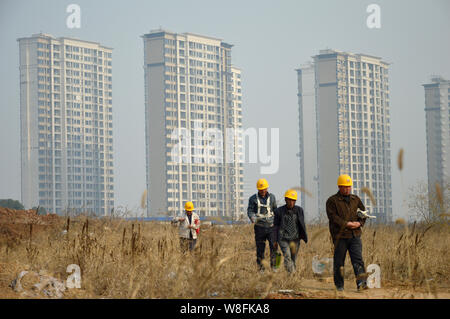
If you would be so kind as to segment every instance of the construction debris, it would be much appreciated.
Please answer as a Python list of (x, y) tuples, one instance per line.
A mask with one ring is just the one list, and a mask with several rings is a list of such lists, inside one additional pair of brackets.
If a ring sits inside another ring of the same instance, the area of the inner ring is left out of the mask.
[[(21, 294), (25, 297), (37, 297), (41, 296), (51, 298), (59, 299), (63, 297), (66, 290), (65, 284), (61, 281), (57, 279), (46, 274), (45, 271), (40, 271), (39, 273), (32, 271), (23, 271), (19, 273), (17, 278), (13, 280), (9, 286), (16, 292)], [(22, 285), (22, 281), (26, 275), (35, 278), (34, 282), (38, 282), (31, 286), (31, 291), (26, 289)]]

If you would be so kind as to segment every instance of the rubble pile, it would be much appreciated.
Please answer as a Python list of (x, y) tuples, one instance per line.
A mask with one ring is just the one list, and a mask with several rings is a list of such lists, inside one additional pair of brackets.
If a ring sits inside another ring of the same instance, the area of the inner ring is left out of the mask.
[(12, 239), (19, 239), (27, 236), (30, 230), (30, 225), (31, 225), (33, 233), (35, 233), (45, 229), (57, 223), (60, 219), (57, 214), (38, 215), (35, 210), (17, 210), (1, 207), (0, 208), (0, 237), (6, 237)]
[(47, 225), (51, 224), (57, 220), (58, 220), (58, 216), (55, 214), (42, 215), (38, 215), (35, 210), (16, 210), (8, 208), (0, 207), (0, 223), (3, 224), (31, 224), (29, 223), (40, 225)]

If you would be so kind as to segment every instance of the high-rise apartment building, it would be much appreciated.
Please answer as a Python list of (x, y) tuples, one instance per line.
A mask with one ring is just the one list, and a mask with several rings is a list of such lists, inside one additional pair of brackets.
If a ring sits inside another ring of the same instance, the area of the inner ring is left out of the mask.
[(240, 70), (231, 66), (231, 45), (219, 39), (188, 33), (179, 34), (161, 30), (157, 30), (144, 35), (145, 110), (147, 163), (148, 215), (155, 216), (165, 214), (174, 215), (184, 211), (184, 202), (193, 201), (197, 212), (202, 216), (224, 216), (238, 218), (243, 211), (243, 183), (242, 142), (239, 134), (233, 133), (242, 128), (242, 107), (241, 74)]
[(27, 209), (36, 206), (44, 207), (47, 211), (60, 214), (72, 211), (85, 211), (100, 215), (107, 215), (114, 206), (113, 136), (112, 103), (112, 49), (94, 42), (62, 37), (58, 38), (45, 34), (36, 34), (29, 37), (18, 39), (20, 52), (20, 110), (21, 132), (21, 186), (22, 202)]
[(431, 78), (431, 83), (423, 85), (425, 90), (426, 135), (427, 143), (427, 156), (428, 184), (429, 194), (436, 193), (436, 183), (444, 190), (445, 183), (450, 183), (450, 81), (438, 76)]
[(300, 162), (300, 185), (305, 191), (299, 193), (299, 198), (300, 206), (306, 211), (306, 216), (312, 220), (317, 219), (319, 210), (318, 203), (318, 178), (317, 155), (317, 131), (316, 122), (315, 87), (315, 71), (313, 63), (308, 63), (297, 69), (298, 87), (299, 119), (299, 149), (300, 151), (298, 155)]
[[(321, 50), (319, 55), (314, 56), (315, 104), (316, 130), (318, 197), (317, 195), (319, 213), (325, 214), (325, 206), (327, 198), (337, 192), (337, 179), (340, 174), (349, 174), (353, 180), (353, 192), (361, 197), (371, 213), (377, 216), (377, 222), (389, 222), (392, 218), (391, 154), (390, 149), (390, 131), (388, 65), (379, 58), (363, 54), (355, 54), (333, 50)], [(368, 197), (362, 191), (363, 187), (369, 188), (376, 201), (376, 205), (372, 204)], [(303, 134), (301, 138), (301, 145), (306, 145), (304, 141), (314, 137)], [(306, 152), (304, 147), (299, 151), (304, 157), (313, 156)], [(310, 121), (313, 116), (301, 117), (301, 122)], [(304, 171), (308, 172), (315, 169), (315, 164), (310, 168), (305, 165)], [(304, 109), (304, 99), (299, 99), (300, 107)], [(299, 89), (299, 95), (304, 93)]]

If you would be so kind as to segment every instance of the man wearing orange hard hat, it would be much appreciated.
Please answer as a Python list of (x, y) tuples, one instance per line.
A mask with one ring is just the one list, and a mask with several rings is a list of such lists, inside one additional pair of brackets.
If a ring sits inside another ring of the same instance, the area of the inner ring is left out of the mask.
[(365, 212), (365, 208), (361, 200), (357, 195), (351, 194), (352, 184), (352, 180), (349, 175), (343, 174), (338, 177), (337, 183), (339, 190), (336, 194), (328, 198), (326, 205), (326, 210), (329, 221), (329, 227), (334, 246), (333, 266), (334, 278), (334, 282), (337, 290), (341, 292), (344, 288), (343, 268), (348, 250), (350, 257), (356, 279), (357, 290), (367, 289), (365, 266), (362, 256), (361, 227), (365, 224), (365, 219), (359, 217), (357, 212), (358, 208)]
[(270, 264), (272, 269), (275, 269), (276, 261), (276, 254), (275, 243), (276, 243), (274, 223), (274, 212), (277, 208), (276, 199), (274, 195), (268, 192), (269, 185), (266, 179), (262, 178), (257, 181), (256, 185), (258, 193), (253, 195), (249, 198), (249, 202), (247, 212), (249, 218), (254, 225), (257, 259), (257, 264), (260, 271), (264, 271), (264, 267), (262, 263), (265, 253), (266, 240), (269, 242), (270, 256)]
[(293, 273), (296, 269), (296, 260), (300, 245), (300, 240), (302, 240), (306, 243), (308, 242), (304, 218), (304, 211), (300, 206), (296, 206), (295, 204), (297, 200), (297, 191), (290, 189), (285, 192), (285, 199), (286, 205), (277, 208), (275, 212), (274, 223), (277, 235), (276, 238), (284, 257), (284, 262), (285, 268), (289, 273)]
[(179, 224), (179, 230), (180, 244), (183, 252), (192, 251), (195, 247), (198, 236), (200, 225), (200, 220), (198, 215), (194, 211), (194, 205), (191, 201), (185, 202), (185, 216), (179, 217), (175, 217), (171, 222)]

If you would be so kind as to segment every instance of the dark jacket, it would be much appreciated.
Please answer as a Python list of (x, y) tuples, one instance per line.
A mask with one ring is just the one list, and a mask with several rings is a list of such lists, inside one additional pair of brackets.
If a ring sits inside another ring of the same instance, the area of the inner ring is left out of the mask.
[[(249, 198), (249, 202), (247, 212), (249, 219), (256, 225), (266, 227), (272, 227), (274, 218), (273, 214), (277, 207), (276, 199), (274, 195), (268, 192), (265, 198), (262, 198), (258, 193), (253, 195)], [(265, 218), (259, 218), (256, 216), (258, 207), (257, 200), (257, 196), (258, 196), (261, 204), (266, 205), (267, 200), (270, 195), (270, 205), (272, 216)]]
[(350, 200), (348, 204), (339, 191), (334, 196), (329, 197), (326, 203), (326, 210), (329, 221), (329, 227), (333, 242), (340, 238), (352, 238), (353, 236), (358, 237), (362, 235), (361, 227), (352, 230), (346, 227), (347, 222), (352, 222), (359, 221), (363, 227), (365, 220), (357, 216), (357, 207), (364, 211), (365, 207), (360, 199), (357, 195), (349, 194)]
[[(284, 228), (283, 221), (284, 220), (283, 216), (287, 211), (287, 209), (286, 205), (284, 205), (275, 210), (274, 227), (275, 225), (276, 237), (277, 241), (281, 240), (281, 235), (280, 235)], [(297, 215), (299, 223), (299, 233), (300, 239), (302, 239), (306, 244), (308, 240), (307, 238), (307, 234), (304, 219), (304, 213), (302, 208), (298, 206), (294, 206), (294, 213)]]

